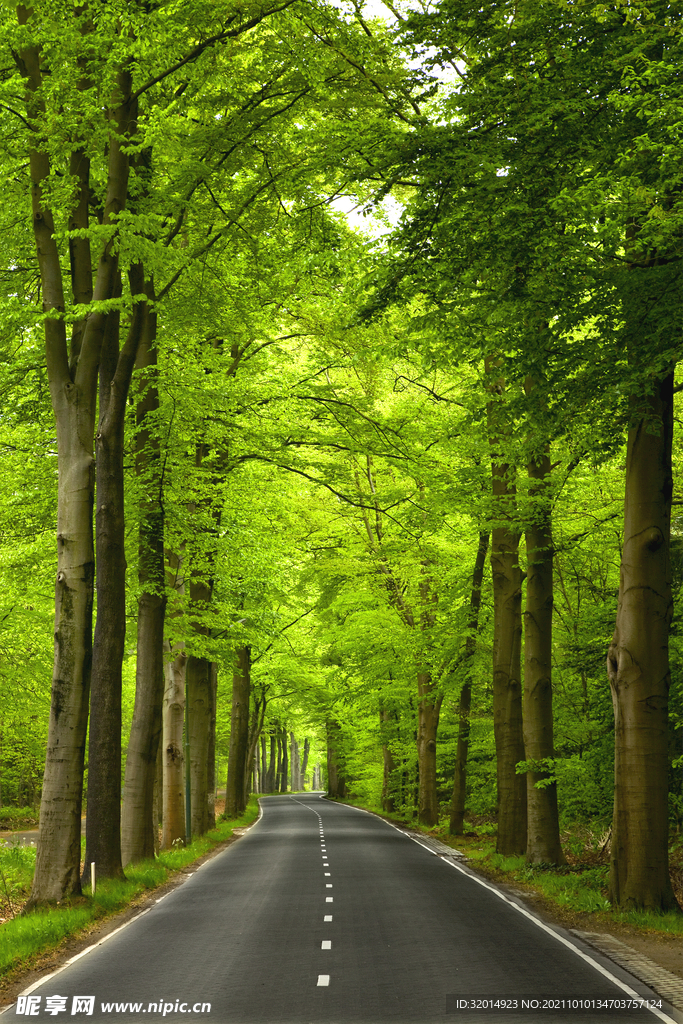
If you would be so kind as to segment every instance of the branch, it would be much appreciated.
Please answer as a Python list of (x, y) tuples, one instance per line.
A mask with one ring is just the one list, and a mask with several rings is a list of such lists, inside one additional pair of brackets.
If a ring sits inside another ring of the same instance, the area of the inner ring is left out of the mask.
[[(354, 507), (375, 512), (375, 506), (357, 502), (343, 492), (339, 491), (324, 481), (294, 467), (282, 464), (266, 456), (258, 455), (246, 455), (237, 458), (235, 465), (250, 461), (261, 461), (272, 465), (283, 470), (297, 474), (314, 483), (321, 485), (342, 501)], [(420, 539), (394, 517), (389, 514), (388, 510), (403, 502), (395, 502), (385, 508), (380, 508), (381, 513), (393, 521), (402, 530), (414, 539)]]
[[(217, 43), (229, 38), (235, 38), (254, 27), (270, 15), (277, 13), (292, 5), (297, 0), (287, 0), (283, 4), (267, 11), (263, 11), (238, 27), (231, 30), (225, 29), (199, 44), (188, 54), (174, 65), (150, 80), (138, 89), (132, 99), (136, 99), (157, 84), (184, 66), (198, 58), (207, 49)], [(226, 23), (230, 25), (238, 15), (234, 14)]]

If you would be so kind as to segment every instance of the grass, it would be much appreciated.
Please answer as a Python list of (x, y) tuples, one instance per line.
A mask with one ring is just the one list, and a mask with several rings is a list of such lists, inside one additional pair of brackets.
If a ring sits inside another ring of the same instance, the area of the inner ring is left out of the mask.
[(0, 977), (17, 968), (25, 968), (40, 955), (57, 947), (66, 938), (76, 936), (95, 923), (125, 908), (146, 892), (163, 884), (176, 872), (202, 857), (218, 844), (231, 837), (234, 829), (250, 824), (258, 815), (257, 799), (252, 796), (244, 814), (238, 819), (219, 821), (215, 829), (196, 839), (188, 847), (180, 846), (160, 854), (155, 860), (144, 861), (126, 868), (126, 881), (112, 880), (98, 881), (94, 898), (87, 886), (83, 896), (75, 898), (53, 908), (37, 911), (24, 917), (18, 915), (28, 897), (35, 861), (35, 848), (16, 845), (0, 849), (0, 906), (6, 921), (0, 928)]
[[(521, 885), (542, 897), (548, 904), (559, 912), (594, 915), (586, 925), (593, 929), (605, 928), (609, 923), (628, 925), (646, 933), (683, 935), (683, 914), (648, 911), (620, 911), (612, 908), (608, 898), (608, 877), (609, 871), (604, 824), (574, 823), (563, 831), (562, 840), (568, 863), (560, 867), (546, 865), (530, 866), (524, 857), (503, 857), (495, 852), (496, 828), (494, 822), (483, 820), (466, 823), (466, 836), (449, 836), (446, 821), (432, 828), (398, 814), (388, 814), (376, 805), (355, 800), (339, 801), (374, 812), (388, 819), (433, 836), (463, 853), (472, 867), (496, 881)], [(678, 838), (669, 850), (672, 882), (679, 902), (683, 907), (683, 842)]]
[(39, 812), (33, 808), (29, 807), (22, 808), (6, 806), (7, 807), (0, 807), (0, 830), (21, 831), (39, 827)]

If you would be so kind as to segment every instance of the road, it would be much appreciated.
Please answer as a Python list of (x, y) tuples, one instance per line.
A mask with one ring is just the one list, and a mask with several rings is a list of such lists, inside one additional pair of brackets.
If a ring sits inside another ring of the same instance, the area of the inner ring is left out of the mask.
[[(622, 1013), (609, 1001), (630, 999), (629, 992), (656, 1000), (651, 991), (606, 959), (563, 932), (540, 924), (487, 884), (428, 851), (379, 818), (314, 795), (283, 796), (262, 799), (263, 816), (243, 838), (206, 863), (181, 886), (107, 940), (35, 988), (4, 1015), (6, 1019), (99, 1020), (153, 1024), (159, 1020), (198, 1024), (432, 1024), (439, 1022), (494, 1024), (548, 1024), (677, 1021), (681, 1019), (666, 1005), (656, 1014), (644, 1009)], [(504, 999), (517, 1000), (516, 1008), (472, 1012), (469, 998)], [(568, 1000), (601, 1000), (608, 1009), (567, 1010)], [(552, 998), (559, 1008), (537, 1009), (532, 1001)]]

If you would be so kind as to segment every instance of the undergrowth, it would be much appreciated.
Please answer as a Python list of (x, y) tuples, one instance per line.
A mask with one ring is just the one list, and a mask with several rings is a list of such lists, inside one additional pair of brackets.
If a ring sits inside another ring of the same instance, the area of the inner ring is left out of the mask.
[(0, 807), (0, 831), (19, 831), (37, 828), (39, 823), (39, 812), (31, 807), (24, 807), (22, 808), (7, 806), (5, 807)]
[(187, 866), (203, 856), (219, 843), (231, 837), (234, 829), (250, 824), (258, 815), (258, 802), (253, 796), (241, 818), (218, 822), (214, 829), (193, 841), (188, 847), (182, 846), (161, 853), (154, 859), (127, 866), (125, 881), (107, 879), (96, 882), (95, 896), (91, 895), (89, 886), (85, 887), (83, 896), (74, 898), (52, 908), (38, 910), (25, 916), (19, 915), (28, 898), (35, 864), (36, 847), (15, 845), (0, 847), (0, 906), (4, 922), (0, 928), (0, 976), (20, 966), (27, 966), (35, 957), (56, 947), (67, 937), (74, 936), (92, 924), (126, 907), (140, 895), (161, 885), (175, 872)]

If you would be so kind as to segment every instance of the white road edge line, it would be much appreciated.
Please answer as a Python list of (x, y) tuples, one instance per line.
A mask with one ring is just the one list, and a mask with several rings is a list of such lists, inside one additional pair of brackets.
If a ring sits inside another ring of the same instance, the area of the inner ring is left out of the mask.
[[(111, 932), (96, 943), (93, 944), (71, 958), (49, 975), (44, 976), (33, 983), (19, 994), (24, 996), (29, 994), (37, 988), (55, 977), (72, 964), (103, 944), (123, 930), (131, 924), (147, 914), (154, 908), (149, 907), (116, 929)], [(14, 1004), (7, 1008), (11, 1009)]]
[[(559, 934), (523, 907), (507, 897), (505, 894), (476, 875), (450, 860), (438, 858), (475, 882), (493, 893), (499, 898), (558, 941), (595, 969), (600, 974), (608, 979), (630, 997), (639, 1000), (643, 998), (632, 988), (622, 981), (567, 939)], [(427, 846), (392, 823), (362, 808), (356, 808), (351, 805), (344, 804), (343, 806), (368, 814), (379, 819), (425, 849), (431, 854), (438, 857), (438, 854)], [(667, 1014), (653, 1007), (646, 1007), (650, 1012), (666, 1024), (680, 1024)]]
[[(591, 957), (537, 918), (523, 907), (511, 900), (503, 893), (475, 875), (467, 871), (460, 866), (449, 860), (444, 862), (493, 893), (566, 947), (594, 968), (598, 972), (618, 986), (624, 993), (635, 999), (639, 1000), (643, 998), (633, 989), (610, 972)], [(656, 1008), (648, 1007), (649, 1011), (667, 1024), (678, 1024), (671, 1017)]]

